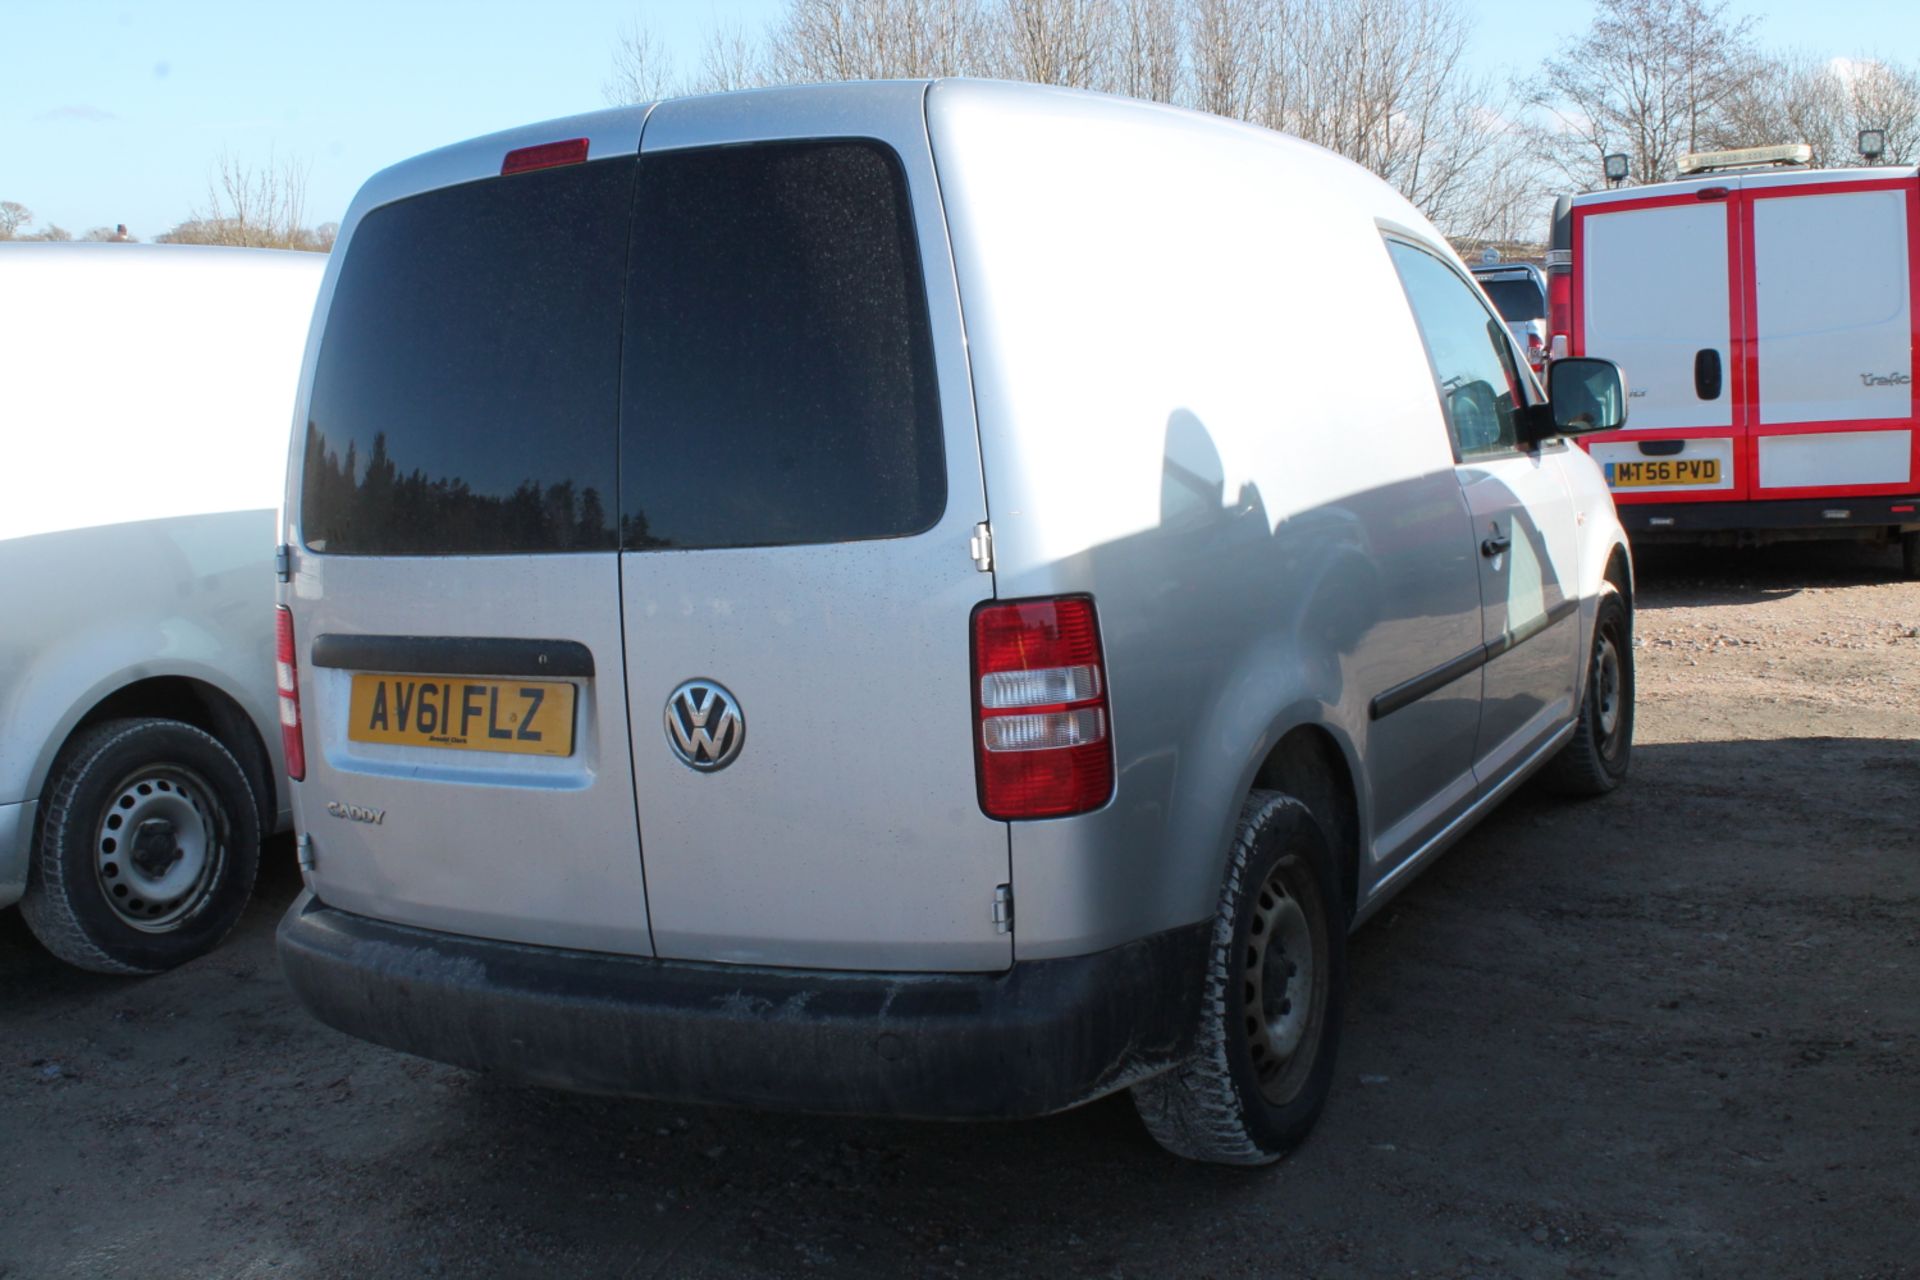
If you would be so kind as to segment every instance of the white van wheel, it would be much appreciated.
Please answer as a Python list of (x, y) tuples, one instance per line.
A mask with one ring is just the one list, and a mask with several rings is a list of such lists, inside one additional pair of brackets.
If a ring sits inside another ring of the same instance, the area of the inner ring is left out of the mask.
[(1154, 1139), (1173, 1154), (1214, 1163), (1258, 1165), (1276, 1161), (1306, 1137), (1330, 1090), (1343, 1007), (1345, 979), (1345, 914), (1340, 906), (1331, 848), (1319, 823), (1301, 801), (1276, 791), (1254, 791), (1244, 804), (1219, 903), (1192, 1049), (1174, 1068), (1131, 1089), (1136, 1108)]
[(115, 974), (156, 973), (209, 951), (229, 933), (248, 901), (257, 869), (260, 832), (254, 797), (239, 764), (220, 742), (197, 728), (172, 720), (147, 718), (107, 721), (76, 736), (63, 753), (46, 790), (22, 912), (29, 927), (49, 951), (75, 966)]

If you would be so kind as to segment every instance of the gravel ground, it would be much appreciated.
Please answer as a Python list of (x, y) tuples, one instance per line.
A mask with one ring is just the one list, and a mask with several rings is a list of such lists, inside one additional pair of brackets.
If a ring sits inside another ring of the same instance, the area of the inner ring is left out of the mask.
[(0, 1276), (696, 1275), (1920, 1276), (1920, 583), (1899, 582), (1887, 553), (1819, 546), (1642, 557), (1639, 743), (1630, 784), (1609, 798), (1570, 807), (1524, 792), (1443, 859), (1353, 939), (1353, 1003), (1334, 1098), (1315, 1136), (1281, 1166), (1253, 1173), (1191, 1166), (1160, 1154), (1120, 1097), (1041, 1123), (965, 1126), (838, 1120), (612, 1102), (520, 1089), (359, 1044), (317, 1026), (295, 1009), (276, 972), (271, 928), (299, 887), (288, 847), (273, 849), (257, 905), (225, 949), (179, 972), (138, 982), (73, 973), (39, 953), (14, 913), (0, 913)]

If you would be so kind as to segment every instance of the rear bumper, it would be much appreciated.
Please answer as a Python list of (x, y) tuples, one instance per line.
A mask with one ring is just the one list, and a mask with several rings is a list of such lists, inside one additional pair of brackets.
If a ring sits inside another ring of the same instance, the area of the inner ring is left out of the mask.
[(606, 1094), (835, 1113), (936, 1118), (1012, 1118), (1060, 1111), (1152, 1075), (1173, 1062), (1185, 1047), (1200, 991), (1210, 927), (1204, 922), (1090, 956), (1022, 962), (999, 974), (835, 972), (708, 964), (561, 950), (428, 932), (340, 912), (303, 893), (279, 925), (279, 954), (292, 990), (316, 1017), (339, 1030), (402, 1051), (535, 1084)]
[[(1853, 537), (1894, 527), (1920, 528), (1920, 496), (1882, 497), (1865, 498), (1844, 497), (1777, 501), (1616, 503), (1620, 521), (1631, 536), (1656, 535), (1690, 536), (1757, 531), (1829, 532), (1835, 537)], [(1910, 509), (1903, 512), (1892, 510), (1901, 505)]]

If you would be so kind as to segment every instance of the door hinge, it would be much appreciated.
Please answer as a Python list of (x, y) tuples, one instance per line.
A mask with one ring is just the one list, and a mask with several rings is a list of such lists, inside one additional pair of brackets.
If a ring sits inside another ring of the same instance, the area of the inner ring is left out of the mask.
[(1011, 934), (1013, 927), (1014, 907), (1012, 890), (1010, 884), (999, 884), (994, 891), (992, 906), (992, 919), (996, 934)]
[(290, 581), (290, 547), (286, 544), (281, 544), (275, 548), (274, 559), (274, 567), (277, 581), (283, 583)]
[(977, 570), (981, 572), (990, 572), (993, 568), (992, 531), (989, 522), (982, 521), (976, 524), (970, 542), (970, 551)]

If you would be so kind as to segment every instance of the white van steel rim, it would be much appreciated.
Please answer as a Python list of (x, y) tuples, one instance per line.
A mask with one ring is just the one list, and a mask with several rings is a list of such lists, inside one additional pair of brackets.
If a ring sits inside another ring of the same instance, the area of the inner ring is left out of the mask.
[(203, 906), (219, 882), (226, 857), (210, 789), (199, 775), (179, 765), (159, 764), (142, 767), (120, 783), (95, 831), (95, 871), (105, 900), (121, 920), (144, 933), (168, 932)]

